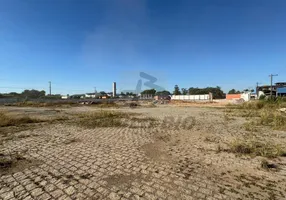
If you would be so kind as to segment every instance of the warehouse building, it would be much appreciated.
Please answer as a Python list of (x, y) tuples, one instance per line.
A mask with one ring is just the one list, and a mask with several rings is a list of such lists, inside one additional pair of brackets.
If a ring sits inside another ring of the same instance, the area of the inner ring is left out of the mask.
[[(272, 86), (272, 95), (274, 96), (286, 96), (286, 82), (280, 82), (276, 83), (276, 84)], [(268, 96), (270, 96), (271, 94), (271, 86), (269, 85), (266, 85), (262, 86), (258, 86), (257, 89), (258, 98), (263, 95)]]
[(279, 82), (281, 83), (276, 83), (275, 87), (276, 85), (276, 96), (286, 96), (286, 83), (284, 82)]

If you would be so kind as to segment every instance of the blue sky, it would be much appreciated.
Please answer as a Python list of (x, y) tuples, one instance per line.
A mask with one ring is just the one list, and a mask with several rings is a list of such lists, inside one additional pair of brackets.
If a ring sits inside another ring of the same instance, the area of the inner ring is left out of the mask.
[(92, 92), (96, 86), (97, 90), (111, 91), (112, 82), (116, 80), (119, 90), (126, 90), (135, 89), (141, 70), (159, 78), (157, 83), (172, 91), (175, 84), (185, 88), (192, 87), (221, 86), (223, 90), (253, 88), (257, 82), (268, 84), (270, 79), (268, 75), (272, 73), (279, 74), (274, 81), (286, 81), (286, 0), (208, 0), (145, 0), (26, 0), (0, 0), (0, 92), (20, 91), (31, 88), (48, 90), (48, 81), (52, 81), (53, 93), (72, 94), (77, 93)]

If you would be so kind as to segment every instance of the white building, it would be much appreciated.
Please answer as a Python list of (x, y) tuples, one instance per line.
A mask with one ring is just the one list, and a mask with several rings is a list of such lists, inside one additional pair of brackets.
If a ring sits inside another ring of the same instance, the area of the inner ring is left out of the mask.
[(62, 94), (61, 99), (69, 99), (69, 95), (63, 95)]
[(100, 96), (96, 93), (86, 93), (85, 96), (85, 98), (95, 98)]

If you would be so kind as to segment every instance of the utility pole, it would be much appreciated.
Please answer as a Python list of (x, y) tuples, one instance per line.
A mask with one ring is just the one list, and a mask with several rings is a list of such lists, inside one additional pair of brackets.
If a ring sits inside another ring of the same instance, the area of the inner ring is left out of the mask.
[(49, 94), (51, 97), (51, 81), (49, 81)]
[(273, 75), (272, 73), (270, 76), (269, 74), (271, 81), (271, 86), (270, 90), (271, 88), (270, 98), (272, 99), (273, 85), (273, 76), (278, 76), (278, 74)]
[(256, 84), (256, 91), (257, 99), (259, 94), (257, 93), (259, 93), (258, 88), (260, 83), (258, 81)]
[(97, 90), (96, 92), (96, 87), (94, 87), (94, 98), (96, 98)]

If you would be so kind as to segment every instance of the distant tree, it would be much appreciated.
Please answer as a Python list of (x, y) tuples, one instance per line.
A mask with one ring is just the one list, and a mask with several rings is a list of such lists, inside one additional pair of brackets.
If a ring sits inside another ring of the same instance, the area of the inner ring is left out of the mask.
[(45, 97), (45, 92), (44, 90), (40, 91), (32, 89), (33, 90), (25, 90), (21, 93), (21, 97), (22, 96), (30, 98), (36, 98)]
[(227, 93), (230, 94), (240, 94), (241, 93), (238, 89), (237, 91), (234, 89), (231, 90)]
[(127, 93), (129, 92), (126, 93), (122, 92), (119, 94), (123, 97), (128, 96)]
[(148, 94), (155, 95), (156, 94), (156, 90), (154, 89), (148, 89), (150, 90), (145, 90), (142, 92), (140, 93), (143, 94)]
[(221, 99), (225, 98), (225, 94), (224, 93), (221, 89), (222, 88), (218, 86), (215, 88), (208, 87), (207, 90), (208, 92), (213, 94), (213, 98), (216, 99)]
[(188, 93), (188, 89), (186, 88), (181, 88), (181, 92), (183, 95), (187, 95)]
[(73, 94), (75, 95), (71, 95), (70, 98), (71, 99), (79, 99), (84, 95), (82, 94)]
[(231, 89), (228, 93), (229, 94), (236, 94), (236, 90), (235, 89)]
[(178, 85), (175, 85), (173, 94), (176, 95), (181, 95), (180, 89)]
[(103, 91), (98, 92), (102, 95), (106, 95), (107, 93), (104, 91)]
[(4, 93), (0, 94), (0, 98), (10, 98), (13, 97), (11, 98), (16, 97), (20, 97), (21, 94), (19, 93), (13, 92), (9, 92), (11, 93)]
[(170, 95), (172, 94), (168, 91), (164, 90), (165, 91), (160, 91), (156, 92), (156, 95), (162, 95), (165, 96)]
[(244, 92), (254, 92), (255, 90), (254, 89), (248, 90), (250, 89), (245, 89)]
[(10, 92), (9, 95), (12, 96), (17, 97), (15, 96), (20, 96), (22, 94), (15, 92)]
[(51, 99), (61, 99), (62, 95), (60, 94), (51, 94), (53, 95), (49, 95), (44, 98)]
[(213, 98), (216, 99), (220, 99), (225, 98), (225, 94), (224, 93), (218, 85), (217, 87), (213, 87), (201, 88), (192, 88), (194, 87), (189, 88), (189, 94), (194, 95), (207, 94), (211, 93), (213, 94)]

